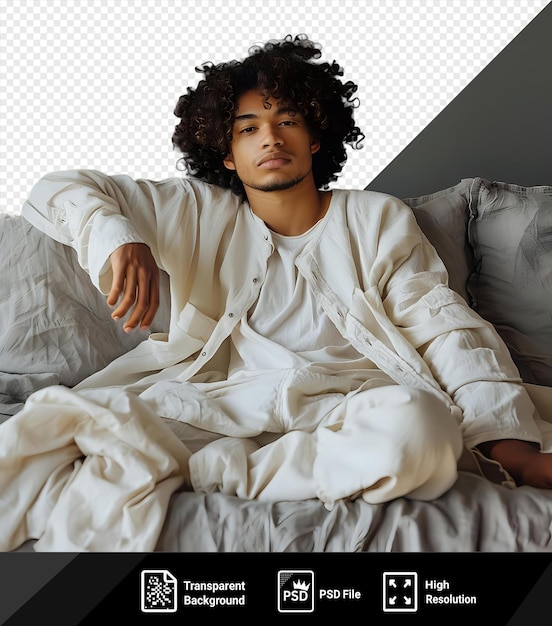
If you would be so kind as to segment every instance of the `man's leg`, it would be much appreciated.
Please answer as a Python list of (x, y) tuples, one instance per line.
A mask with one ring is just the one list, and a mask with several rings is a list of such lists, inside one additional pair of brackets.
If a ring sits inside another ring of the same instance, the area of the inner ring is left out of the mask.
[(356, 494), (371, 503), (377, 503), (403, 496), (424, 500), (430, 500), (439, 497), (453, 485), (457, 477), (457, 461), (461, 454), (463, 445), (460, 429), (447, 406), (433, 394), (406, 386), (385, 386), (351, 395), (336, 411), (339, 415), (340, 429), (323, 428), (317, 429), (317, 448), (313, 471), (314, 480), (317, 486), (317, 496), (328, 505), (339, 499)]
[[(348, 394), (329, 411), (319, 416), (322, 425), (310, 432), (303, 430), (291, 430), (270, 443), (260, 446), (262, 439), (224, 438), (210, 444), (190, 458), (190, 470), (194, 488), (207, 492), (218, 490), (248, 498), (268, 500), (305, 499), (318, 496), (330, 509), (338, 499), (361, 495), (366, 501), (376, 503), (390, 500), (403, 495), (421, 499), (433, 499), (445, 492), (455, 482), (457, 474), (457, 460), (462, 450), (462, 439), (459, 427), (445, 404), (432, 394), (408, 387), (387, 385)], [(311, 401), (306, 409), (312, 417), (315, 404)], [(326, 411), (327, 402), (319, 405)]]

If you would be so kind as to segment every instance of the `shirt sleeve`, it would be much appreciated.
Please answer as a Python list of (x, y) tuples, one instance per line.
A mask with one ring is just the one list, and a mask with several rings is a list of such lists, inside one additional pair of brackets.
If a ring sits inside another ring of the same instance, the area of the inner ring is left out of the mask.
[(392, 322), (416, 349), (429, 367), (433, 376), (463, 413), (462, 429), (466, 446), (471, 449), (486, 441), (511, 438), (541, 443), (541, 435), (535, 421), (536, 411), (506, 346), (492, 325), (471, 309), (463, 298), (449, 288), (446, 268), (434, 249), (420, 230), (410, 209), (401, 206), (388, 217), (393, 219), (388, 228), (395, 243), (387, 247), (386, 272), (382, 298), (385, 309)]
[(122, 244), (140, 242), (149, 245), (157, 262), (161, 265), (157, 229), (155, 194), (152, 190), (156, 184), (149, 181), (136, 181), (127, 176), (108, 176), (100, 172), (89, 170), (76, 170), (48, 174), (36, 183), (22, 209), (22, 215), (36, 227), (52, 238), (74, 248), (77, 252), (79, 263), (89, 274), (96, 287), (104, 293), (108, 293), (111, 283), (109, 255)]

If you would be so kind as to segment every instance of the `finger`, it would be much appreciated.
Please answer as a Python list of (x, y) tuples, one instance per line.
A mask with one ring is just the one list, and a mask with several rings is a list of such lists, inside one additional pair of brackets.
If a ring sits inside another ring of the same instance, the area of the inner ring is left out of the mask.
[(150, 278), (149, 291), (149, 306), (143, 317), (141, 325), (141, 330), (146, 330), (152, 323), (159, 306), (160, 297), (159, 290), (159, 273), (157, 269)]
[(125, 280), (124, 272), (121, 267), (117, 266), (113, 266), (112, 269), (113, 274), (113, 278), (111, 288), (106, 301), (109, 306), (115, 306), (117, 303), (121, 294), (124, 290)]
[(140, 268), (138, 271), (135, 290), (132, 296), (134, 304), (134, 308), (131, 315), (123, 327), (126, 332), (129, 329), (133, 329), (143, 322), (144, 317), (147, 313), (150, 305), (150, 287), (151, 277), (149, 268)]
[(112, 314), (113, 319), (118, 319), (126, 315), (133, 305), (136, 299), (136, 291), (137, 287), (136, 270), (133, 266), (128, 266), (126, 269), (124, 288), (117, 307)]

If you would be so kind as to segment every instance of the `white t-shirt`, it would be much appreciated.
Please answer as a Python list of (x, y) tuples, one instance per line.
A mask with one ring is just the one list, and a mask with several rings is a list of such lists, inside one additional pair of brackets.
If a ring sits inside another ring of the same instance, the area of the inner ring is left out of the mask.
[[(330, 211), (325, 216), (306, 232), (297, 236), (285, 236), (271, 232), (274, 251), (268, 262), (266, 278), (256, 302), (232, 332), (232, 353), (229, 376), (234, 376), (241, 372), (307, 367), (323, 373), (346, 375), (361, 381), (366, 379), (367, 370), (376, 370), (375, 365), (351, 346), (335, 327), (309, 289), (304, 278), (299, 272), (295, 263), (296, 259), (324, 227)], [(251, 220), (260, 219), (250, 212)]]

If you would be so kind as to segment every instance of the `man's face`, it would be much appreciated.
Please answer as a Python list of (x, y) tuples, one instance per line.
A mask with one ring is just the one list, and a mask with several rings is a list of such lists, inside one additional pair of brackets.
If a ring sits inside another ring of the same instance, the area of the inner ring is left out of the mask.
[(312, 176), (312, 156), (321, 145), (313, 139), (301, 114), (271, 98), (267, 101), (271, 106), (266, 109), (266, 102), (263, 96), (254, 90), (245, 93), (239, 98), (229, 155), (224, 161), (226, 168), (235, 170), (248, 193), (248, 188), (268, 192), (273, 192), (292, 188)]

